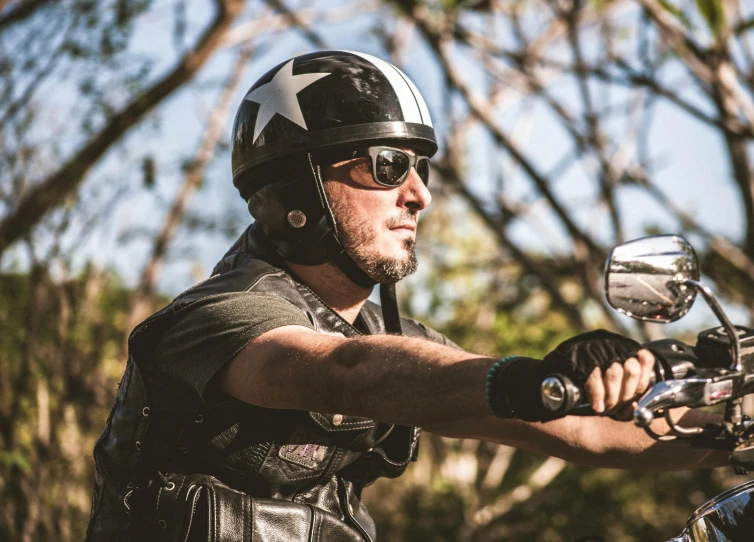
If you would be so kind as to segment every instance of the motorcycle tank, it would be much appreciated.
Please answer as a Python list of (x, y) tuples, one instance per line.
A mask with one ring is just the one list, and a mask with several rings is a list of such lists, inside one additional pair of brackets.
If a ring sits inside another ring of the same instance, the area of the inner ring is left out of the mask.
[(724, 492), (709, 501), (696, 510), (688, 520), (686, 528), (681, 536), (669, 542), (750, 542), (754, 540), (754, 479)]

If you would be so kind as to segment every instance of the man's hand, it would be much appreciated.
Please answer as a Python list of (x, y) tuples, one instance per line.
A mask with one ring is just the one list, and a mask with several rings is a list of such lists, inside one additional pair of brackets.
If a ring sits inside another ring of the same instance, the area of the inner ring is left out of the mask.
[(603, 371), (598, 366), (591, 372), (584, 386), (586, 392), (593, 410), (598, 413), (607, 413), (616, 419), (626, 421), (632, 419), (633, 405), (633, 400), (647, 390), (651, 378), (654, 373), (655, 356), (648, 350), (643, 349), (638, 351), (637, 356), (628, 358), (622, 364), (615, 362)]
[[(564, 413), (554, 413), (547, 409), (541, 398), (541, 384), (548, 375), (559, 374), (570, 378), (577, 387), (586, 390), (586, 383), (592, 378), (593, 395), (595, 408), (602, 401), (600, 413), (605, 412), (605, 401), (609, 398), (611, 408), (619, 403), (621, 397), (633, 398), (642, 379), (649, 381), (647, 376), (643, 376), (640, 362), (635, 358), (641, 347), (639, 342), (605, 330), (596, 330), (577, 335), (561, 343), (541, 360), (516, 356), (505, 360), (492, 368), (488, 376), (487, 392), (489, 409), (500, 418), (517, 418), (527, 421), (546, 421), (561, 417)], [(624, 367), (629, 359), (635, 360)]]

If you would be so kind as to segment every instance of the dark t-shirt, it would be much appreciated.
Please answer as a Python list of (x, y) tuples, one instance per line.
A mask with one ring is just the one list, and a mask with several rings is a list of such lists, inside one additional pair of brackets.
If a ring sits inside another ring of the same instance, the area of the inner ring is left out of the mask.
[(314, 329), (312, 323), (301, 310), (285, 299), (271, 294), (247, 292), (235, 292), (211, 295), (200, 299), (182, 308), (174, 323), (163, 333), (150, 354), (153, 369), (177, 383), (192, 390), (205, 401), (215, 401), (218, 397), (215, 390), (208, 389), (208, 385), (219, 370), (253, 339), (272, 329), (289, 325), (298, 325)]

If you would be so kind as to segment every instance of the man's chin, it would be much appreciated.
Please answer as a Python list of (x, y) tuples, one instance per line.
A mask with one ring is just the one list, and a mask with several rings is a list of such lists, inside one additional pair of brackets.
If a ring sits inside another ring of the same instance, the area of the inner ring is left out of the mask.
[(368, 251), (347, 249), (348, 254), (371, 279), (379, 283), (395, 283), (416, 271), (418, 264), (415, 251), (415, 244), (413, 236), (400, 244), (389, 251)]
[(399, 258), (393, 258), (385, 257), (369, 261), (365, 269), (368, 275), (374, 280), (380, 283), (394, 283), (399, 281), (416, 271), (418, 264), (414, 253), (408, 255), (404, 254)]

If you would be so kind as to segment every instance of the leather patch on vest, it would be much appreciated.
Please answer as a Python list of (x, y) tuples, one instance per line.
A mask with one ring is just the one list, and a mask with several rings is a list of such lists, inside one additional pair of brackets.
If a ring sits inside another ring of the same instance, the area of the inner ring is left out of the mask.
[(328, 456), (328, 446), (323, 444), (316, 444), (308, 441), (312, 440), (312, 435), (301, 431), (297, 429), (289, 440), (290, 444), (286, 444), (280, 447), (278, 454), (279, 457), (284, 460), (306, 468), (313, 469), (318, 468)]

